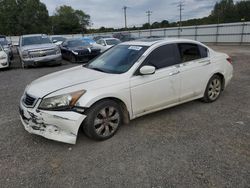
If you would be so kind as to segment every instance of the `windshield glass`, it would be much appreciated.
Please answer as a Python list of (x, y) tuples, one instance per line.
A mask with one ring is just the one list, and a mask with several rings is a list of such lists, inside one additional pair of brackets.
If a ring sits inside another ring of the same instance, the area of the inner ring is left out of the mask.
[(52, 37), (52, 41), (57, 40), (55, 41), (60, 41), (64, 42), (66, 39), (62, 37)]
[(107, 45), (116, 45), (120, 43), (118, 40), (114, 39), (109, 39), (107, 40), (106, 41)]
[(89, 43), (92, 44), (96, 42), (92, 39), (88, 38), (83, 38), (84, 41)]
[(7, 42), (6, 38), (0, 38), (0, 45), (4, 45), (2, 46), (7, 45), (8, 45), (8, 40)]
[(86, 42), (81, 40), (70, 40), (72, 41), (68, 41), (68, 47), (78, 47), (85, 46), (89, 46), (89, 43)]
[(40, 44), (44, 44), (51, 43), (51, 40), (46, 36), (33, 36), (29, 37), (26, 37), (22, 38), (22, 46), (31, 45)]
[(146, 50), (149, 47), (145, 46), (139, 46), (123, 45), (119, 45), (112, 48), (91, 62), (85, 66), (85, 67), (103, 72), (116, 74), (120, 74), (128, 71), (140, 57)]

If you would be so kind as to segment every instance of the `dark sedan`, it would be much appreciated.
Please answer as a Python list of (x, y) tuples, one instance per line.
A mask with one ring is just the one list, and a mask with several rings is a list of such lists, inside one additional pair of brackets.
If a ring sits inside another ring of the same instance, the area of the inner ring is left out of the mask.
[(74, 63), (75, 62), (86, 62), (94, 58), (100, 54), (101, 52), (101, 50), (97, 48), (92, 47), (89, 43), (85, 42), (80, 39), (69, 39), (62, 43), (61, 48), (62, 57)]

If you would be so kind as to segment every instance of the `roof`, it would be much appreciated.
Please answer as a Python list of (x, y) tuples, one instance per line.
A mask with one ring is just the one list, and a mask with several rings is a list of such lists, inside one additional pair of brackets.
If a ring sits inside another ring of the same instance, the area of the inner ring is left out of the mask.
[(116, 39), (114, 40), (119, 40), (119, 39), (112, 37), (108, 37), (110, 38), (100, 38), (103, 40), (113, 40)]
[(28, 35), (23, 35), (20, 37), (30, 37), (41, 36), (43, 35), (48, 36), (46, 34), (26, 34)]
[(132, 45), (147, 46), (151, 46), (155, 44), (161, 43), (165, 43), (167, 42), (171, 43), (180, 42), (195, 42), (196, 44), (196, 41), (188, 39), (172, 38), (166, 38), (162, 37), (164, 38), (146, 38), (130, 41), (122, 43), (123, 44), (128, 45)]

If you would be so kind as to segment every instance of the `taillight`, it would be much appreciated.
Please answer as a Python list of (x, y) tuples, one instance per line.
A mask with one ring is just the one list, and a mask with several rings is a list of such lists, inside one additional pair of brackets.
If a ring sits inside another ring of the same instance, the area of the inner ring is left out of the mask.
[(230, 57), (229, 56), (226, 60), (231, 64), (232, 64), (232, 58)]

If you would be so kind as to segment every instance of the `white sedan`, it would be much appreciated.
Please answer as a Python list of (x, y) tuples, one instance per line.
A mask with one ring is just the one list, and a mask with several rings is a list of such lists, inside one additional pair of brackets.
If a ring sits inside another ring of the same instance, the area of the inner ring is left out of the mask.
[(193, 40), (175, 39), (144, 39), (136, 41), (132, 41), (119, 44), (101, 55), (96, 59), (88, 64), (57, 72), (43, 77), (34, 81), (27, 86), (20, 102), (20, 114), (22, 123), (27, 131), (53, 140), (74, 144), (76, 140), (79, 128), (81, 127), (88, 137), (98, 140), (104, 140), (113, 136), (116, 132), (121, 124), (126, 123), (135, 118), (160, 110), (196, 99), (201, 99), (205, 102), (213, 102), (217, 100), (232, 78), (233, 70), (230, 57), (226, 54), (217, 52), (202, 44)]
[(7, 54), (4, 50), (0, 44), (0, 68), (5, 68), (9, 67), (9, 58)]
[(101, 45), (103, 50), (101, 51), (105, 51), (114, 46), (119, 44), (120, 43), (122, 42), (118, 39), (116, 38), (102, 38), (100, 39), (96, 42), (96, 43), (100, 45)]

